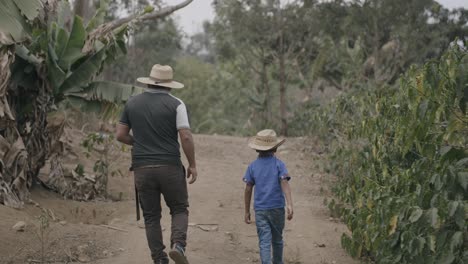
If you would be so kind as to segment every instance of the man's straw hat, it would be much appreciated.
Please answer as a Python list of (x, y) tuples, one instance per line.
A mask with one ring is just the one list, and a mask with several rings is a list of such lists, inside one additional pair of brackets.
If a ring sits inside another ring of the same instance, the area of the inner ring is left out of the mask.
[(267, 151), (278, 147), (285, 142), (286, 139), (282, 139), (278, 138), (274, 130), (269, 129), (265, 129), (257, 133), (257, 135), (251, 138), (248, 144), (249, 147), (256, 150), (263, 151)]
[(184, 86), (183, 84), (175, 81), (173, 81), (173, 68), (167, 65), (161, 65), (157, 64), (153, 66), (149, 77), (143, 77), (137, 78), (137, 81), (141, 83), (166, 87), (168, 88), (179, 89), (183, 88)]

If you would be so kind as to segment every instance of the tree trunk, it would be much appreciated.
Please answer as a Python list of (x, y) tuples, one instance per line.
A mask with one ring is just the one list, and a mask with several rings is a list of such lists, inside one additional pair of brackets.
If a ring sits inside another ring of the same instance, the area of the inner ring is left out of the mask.
[(27, 164), (27, 154), (24, 148), (24, 144), (16, 128), (16, 121), (7, 99), (7, 92), (11, 75), (10, 66), (13, 62), (15, 57), (15, 53), (14, 48), (4, 46), (0, 48), (0, 166), (0, 203), (14, 208), (22, 208), (24, 198), (22, 195), (27, 194), (27, 184), (28, 180), (25, 171)]
[(280, 109), (281, 127), (280, 134), (284, 136), (288, 135), (287, 113), (286, 108), (287, 101), (286, 103), (286, 73), (284, 48), (283, 37), (283, 33), (281, 33), (280, 38), (280, 46), (279, 61), (280, 89)]
[(88, 18), (89, 0), (75, 0), (74, 5), (74, 14), (80, 16), (85, 22)]
[(268, 73), (267, 64), (265, 60), (266, 59), (263, 59), (262, 64), (262, 74), (261, 78), (263, 89), (265, 93), (265, 100), (264, 104), (265, 110), (265, 122), (267, 125), (271, 124), (272, 119), (272, 115), (271, 102), (270, 103), (271, 98), (271, 94), (270, 87), (268, 79)]

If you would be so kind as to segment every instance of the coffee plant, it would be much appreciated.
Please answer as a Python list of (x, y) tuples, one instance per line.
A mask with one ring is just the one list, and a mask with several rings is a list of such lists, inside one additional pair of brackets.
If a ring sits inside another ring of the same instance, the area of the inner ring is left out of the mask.
[(334, 210), (339, 205), (342, 218), (351, 232), (342, 235), (342, 245), (351, 255), (372, 260), (378, 263), (420, 263), (431, 264), (468, 263), (468, 234), (467, 230), (468, 206), (468, 118), (467, 111), (468, 89), (468, 55), (466, 49), (455, 45), (439, 61), (431, 61), (418, 68), (414, 67), (401, 79), (399, 87), (388, 87), (364, 91), (338, 99), (332, 111), (318, 113), (310, 120), (321, 120), (326, 134), (343, 141), (332, 153), (332, 170), (340, 179), (334, 191), (339, 202), (332, 201), (331, 206)]

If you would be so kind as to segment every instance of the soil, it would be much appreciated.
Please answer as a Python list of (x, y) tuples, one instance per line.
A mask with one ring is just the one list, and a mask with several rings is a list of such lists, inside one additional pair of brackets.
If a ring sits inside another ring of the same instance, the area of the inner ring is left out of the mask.
[[(111, 177), (109, 181), (109, 190), (111, 199), (91, 202), (81, 202), (64, 200), (59, 195), (39, 187), (33, 188), (30, 202), (26, 204), (22, 211), (0, 206), (0, 239), (2, 243), (0, 250), (0, 263), (41, 263), (43, 255), (47, 263), (77, 263), (84, 262), (102, 264), (152, 263), (147, 245), (143, 224), (136, 222), (132, 175), (125, 173), (119, 176)], [(190, 204), (190, 221), (187, 252), (191, 264), (235, 264), (260, 263), (259, 258), (255, 225), (248, 225), (243, 222), (243, 199), (244, 185), (241, 180), (247, 166), (256, 157), (255, 152), (247, 148), (247, 138), (222, 136), (195, 135), (199, 178), (195, 184), (189, 186)], [(357, 263), (340, 247), (340, 237), (347, 227), (331, 216), (323, 201), (330, 195), (328, 189), (332, 182), (332, 177), (322, 172), (323, 161), (318, 150), (314, 149), (314, 141), (304, 138), (289, 138), (277, 154), (286, 164), (293, 178), (291, 182), (295, 212), (294, 219), (286, 223), (285, 234), (285, 263), (291, 264), (340, 263)], [(170, 221), (167, 208), (164, 208), (162, 223), (166, 242), (169, 244), (170, 230)], [(123, 153), (114, 168), (125, 171), (129, 163), (129, 153)], [(12, 227), (19, 221), (24, 221), (28, 224), (23, 232), (14, 231)], [(39, 215), (48, 215), (48, 227), (39, 228)], [(41, 241), (40, 230), (47, 234), (47, 238)], [(45, 249), (41, 251), (41, 244)]]

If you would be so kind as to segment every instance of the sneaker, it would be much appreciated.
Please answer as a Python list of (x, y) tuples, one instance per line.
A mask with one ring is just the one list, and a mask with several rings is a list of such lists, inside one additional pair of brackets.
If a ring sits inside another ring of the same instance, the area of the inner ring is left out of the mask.
[(170, 258), (175, 261), (176, 264), (189, 264), (185, 254), (185, 251), (184, 247), (179, 244), (175, 244), (169, 253)]

